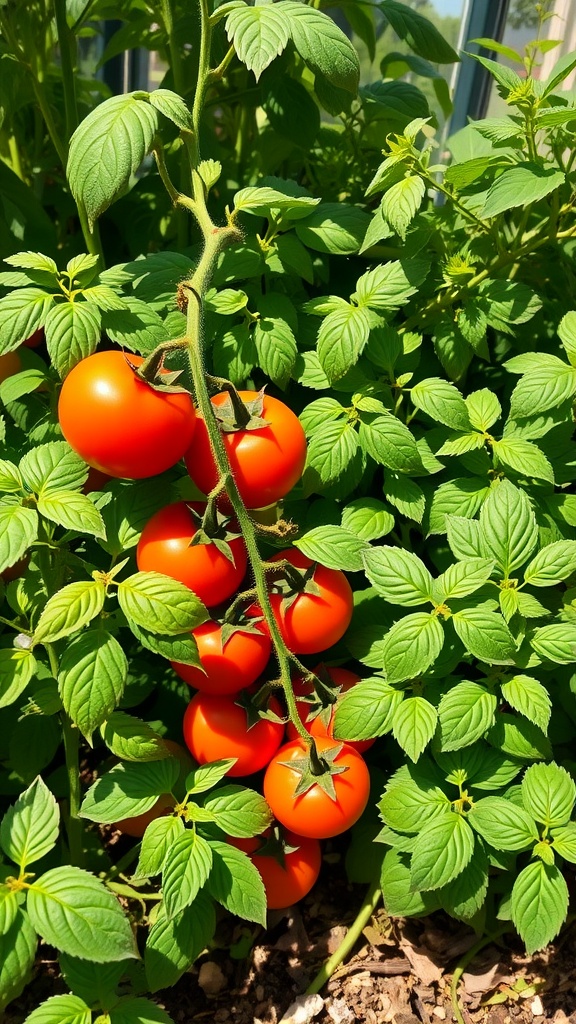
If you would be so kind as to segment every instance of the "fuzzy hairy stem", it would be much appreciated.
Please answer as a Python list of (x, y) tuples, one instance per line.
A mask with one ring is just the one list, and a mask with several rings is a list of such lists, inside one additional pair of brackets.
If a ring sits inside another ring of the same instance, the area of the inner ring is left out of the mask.
[(344, 961), (355, 945), (378, 905), (382, 896), (379, 881), (374, 881), (369, 888), (357, 916), (339, 947), (325, 963), (306, 990), (306, 995), (319, 993), (337, 969)]

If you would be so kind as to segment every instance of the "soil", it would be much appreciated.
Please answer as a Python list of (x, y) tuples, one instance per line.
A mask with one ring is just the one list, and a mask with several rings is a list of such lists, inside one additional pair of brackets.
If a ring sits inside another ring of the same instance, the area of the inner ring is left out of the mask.
[[(177, 1024), (204, 1021), (216, 1024), (376, 1024), (449, 1024), (456, 1021), (450, 997), (451, 972), (478, 940), (471, 930), (440, 913), (418, 921), (391, 920), (382, 907), (375, 912), (351, 955), (337, 971), (319, 995), (302, 995), (326, 959), (338, 948), (360, 906), (367, 887), (347, 883), (338, 851), (326, 854), (329, 861), (312, 893), (295, 908), (270, 913), (267, 931), (222, 914), (214, 946), (202, 956), (177, 985), (155, 997)], [(574, 926), (569, 925), (551, 947), (534, 957), (523, 956), (521, 942), (489, 944), (471, 959), (458, 988), (462, 1018), (467, 1024), (576, 1024), (576, 954)], [(7, 1012), (3, 1024), (22, 1024), (29, 1012), (50, 995), (67, 989), (58, 975), (55, 952), (41, 946), (41, 959), (35, 980)]]

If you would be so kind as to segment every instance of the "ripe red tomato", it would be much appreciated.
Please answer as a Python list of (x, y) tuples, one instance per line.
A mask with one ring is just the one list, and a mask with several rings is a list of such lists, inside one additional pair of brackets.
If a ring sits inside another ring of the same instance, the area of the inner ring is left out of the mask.
[(190, 542), (199, 529), (191, 513), (188, 503), (182, 501), (165, 506), (148, 521), (141, 535), (136, 554), (138, 567), (142, 571), (155, 571), (163, 573), (183, 583), (193, 591), (207, 607), (215, 606), (229, 598), (239, 586), (246, 572), (247, 555), (243, 537), (237, 537), (229, 541), (233, 562), (213, 543), (190, 546)]
[[(285, 826), (304, 836), (319, 838), (328, 838), (339, 834), (352, 826), (362, 814), (368, 801), (370, 786), (368, 768), (360, 755), (344, 743), (334, 759), (334, 765), (348, 769), (340, 774), (332, 776), (336, 794), (335, 802), (317, 783), (300, 796), (294, 793), (301, 780), (301, 773), (289, 763), (305, 758), (308, 748), (299, 740), (283, 745), (270, 761), (264, 777), (264, 795), (275, 817)], [(316, 741), (317, 750), (320, 754), (338, 747), (337, 741), (320, 737)]]
[[(284, 730), (283, 724), (261, 719), (248, 729), (246, 710), (233, 702), (235, 698), (198, 693), (192, 699), (186, 710), (183, 722), (184, 739), (193, 757), (201, 764), (228, 758), (237, 758), (236, 764), (226, 773), (231, 776), (244, 776), (260, 770), (269, 762), (281, 743)], [(279, 702), (273, 698), (269, 701), (269, 709), (279, 716), (282, 712)]]
[(148, 825), (154, 820), (171, 812), (175, 805), (174, 798), (169, 794), (165, 794), (159, 797), (155, 805), (148, 811), (141, 814), (118, 821), (112, 827), (117, 829), (125, 834), (138, 838), (142, 837)]
[(284, 866), (272, 855), (258, 853), (264, 844), (268, 833), (264, 833), (262, 837), (247, 838), (227, 838), (230, 844), (248, 854), (261, 876), (265, 886), (268, 909), (281, 909), (295, 904), (310, 892), (320, 873), (322, 856), (320, 842), (316, 839), (300, 836), (293, 832), (287, 830), (283, 833), (286, 846), (298, 848), (290, 852), (284, 852)]
[[(121, 478), (145, 478), (164, 472), (182, 458), (193, 437), (196, 417), (190, 395), (183, 393), (161, 393), (136, 377), (121, 351), (100, 351), (80, 361), (66, 377), (61, 390), (58, 409), (59, 422), (65, 438), (73, 449), (91, 466), (110, 476)], [(130, 355), (133, 364), (139, 365), (144, 361), (140, 356)]]
[(19, 355), (15, 350), (7, 353), (0, 355), (0, 382), (17, 373), (22, 369), (22, 363)]
[[(264, 507), (275, 503), (287, 494), (301, 477), (306, 457), (306, 440), (304, 431), (296, 415), (285, 404), (271, 396), (264, 395), (262, 417), (269, 425), (257, 430), (241, 430), (222, 434), (237, 486), (246, 507), (252, 509)], [(218, 482), (218, 473), (212, 454), (204, 420), (199, 415), (196, 432), (185, 459), (190, 476), (203, 493), (208, 494)], [(220, 406), (229, 398), (225, 392), (212, 397), (214, 406)], [(250, 401), (259, 397), (257, 392), (239, 391), (242, 400)]]
[(190, 685), (200, 691), (217, 695), (233, 694), (251, 685), (263, 671), (268, 661), (271, 650), (271, 643), (269, 635), (256, 626), (257, 632), (234, 631), (223, 647), (222, 640), (222, 626), (217, 622), (210, 620), (191, 631), (197, 642), (200, 659), (206, 674), (196, 667), (174, 662), (171, 663), (176, 672)]
[[(297, 707), (300, 719), (307, 730), (313, 737), (326, 737), (333, 738), (333, 724), (336, 704), (332, 705), (332, 711), (327, 725), (325, 719), (325, 714), (318, 715), (309, 722), (307, 720), (310, 709), (310, 704), (299, 700)], [(322, 666), (329, 675), (335, 685), (341, 687), (341, 693), (345, 693), (360, 681), (361, 677), (345, 668)], [(303, 679), (296, 679), (293, 685), (296, 696), (310, 696), (315, 692), (311, 684), (306, 685)], [(352, 741), (344, 740), (347, 744), (359, 753), (363, 753), (375, 743), (374, 739)], [(298, 739), (299, 735), (294, 724), (287, 722), (287, 736), (291, 739)], [(313, 671), (317, 674), (321, 666), (317, 666)]]
[[(288, 608), (283, 608), (283, 595), (271, 593), (270, 598), (273, 612), (286, 645), (294, 654), (311, 654), (323, 651), (335, 644), (343, 636), (351, 621), (353, 608), (353, 593), (344, 572), (317, 565), (312, 578), (320, 591), (319, 595), (302, 592)], [(291, 548), (273, 555), (269, 562), (285, 559), (298, 568), (307, 569), (313, 562), (296, 548)]]

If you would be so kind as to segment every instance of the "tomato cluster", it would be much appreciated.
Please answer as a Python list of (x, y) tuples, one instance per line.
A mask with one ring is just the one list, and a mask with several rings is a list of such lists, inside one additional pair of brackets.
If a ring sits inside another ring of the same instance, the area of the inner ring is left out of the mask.
[[(332, 739), (332, 704), (341, 688), (352, 686), (360, 678), (342, 669), (328, 670), (328, 703), (309, 714), (316, 695), (311, 681), (294, 681), (300, 718), (317, 743), (312, 755), (292, 724), (285, 743), (286, 709), (265, 680), (272, 651), (270, 632), (261, 609), (248, 593), (237, 597), (249, 565), (246, 546), (225, 494), (216, 493), (219, 478), (206, 425), (188, 393), (162, 389), (162, 369), (150, 383), (142, 358), (103, 350), (77, 364), (65, 379), (59, 399), (59, 424), (68, 443), (89, 465), (97, 486), (108, 477), (142, 478), (159, 474), (184, 458), (191, 479), (208, 497), (205, 504), (184, 500), (165, 505), (144, 526), (136, 552), (138, 569), (163, 573), (191, 588), (213, 616), (193, 631), (200, 661), (195, 667), (174, 662), (172, 667), (194, 691), (184, 717), (183, 734), (188, 750), (199, 764), (230, 759), (229, 776), (240, 777), (264, 770), (264, 794), (278, 822), (287, 830), (279, 853), (276, 840), (263, 850), (257, 841), (230, 840), (250, 855), (263, 876), (270, 908), (290, 904), (310, 890), (319, 872), (321, 857), (319, 840), (339, 834), (355, 822), (365, 808), (369, 791), (368, 769), (356, 748)], [(211, 401), (240, 495), (247, 509), (260, 509), (280, 501), (300, 479), (306, 456), (305, 434), (295, 414), (279, 400), (261, 393), (217, 394)], [(343, 572), (314, 563), (294, 547), (269, 558), (269, 597), (272, 614), (286, 646), (293, 655), (320, 653), (337, 644), (349, 625), (353, 607), (352, 590)], [(161, 799), (148, 813), (118, 823), (119, 829), (132, 835), (141, 835), (149, 821), (171, 810), (170, 799)], [(326, 703), (326, 687), (319, 686), (319, 701)]]

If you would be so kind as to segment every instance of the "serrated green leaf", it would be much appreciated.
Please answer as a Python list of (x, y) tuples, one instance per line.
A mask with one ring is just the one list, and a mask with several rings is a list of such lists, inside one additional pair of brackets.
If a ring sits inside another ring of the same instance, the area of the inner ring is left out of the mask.
[(494, 561), (486, 558), (473, 558), (462, 560), (450, 566), (434, 583), (434, 596), (440, 603), (468, 596), (485, 584), (489, 580), (494, 568)]
[(17, 503), (9, 503), (9, 499), (5, 499), (0, 505), (0, 572), (11, 566), (21, 558), (38, 537), (38, 515), (34, 509), (25, 507)]
[(360, 571), (363, 566), (362, 555), (369, 547), (368, 543), (350, 531), (341, 527), (333, 526), (320, 526), (308, 531), (294, 542), (296, 547), (310, 558), (329, 568), (350, 571)]
[(253, 8), (244, 6), (230, 11), (226, 21), (226, 30), (228, 38), (234, 45), (238, 57), (255, 76), (258, 81), (263, 72), (276, 57), (284, 51), (290, 37), (290, 21), (280, 8), (266, 5)]
[(383, 735), (391, 730), (396, 711), (404, 699), (404, 694), (391, 686), (381, 677), (361, 680), (338, 700), (334, 717), (333, 728), (334, 737), (338, 739), (361, 740)]
[(568, 908), (568, 889), (563, 876), (556, 866), (544, 864), (541, 860), (536, 860), (527, 865), (516, 878), (512, 891), (511, 902), (512, 920), (526, 946), (529, 955), (542, 948), (556, 936), (565, 920)]
[(541, 658), (559, 664), (569, 664), (576, 661), (576, 623), (568, 622), (556, 622), (536, 629), (530, 640), (531, 646)]
[(384, 476), (384, 493), (387, 500), (403, 515), (421, 524), (424, 515), (426, 500), (422, 489), (412, 480), (402, 475), (386, 472)]
[(494, 455), (500, 463), (522, 476), (545, 480), (550, 483), (554, 483), (554, 473), (550, 462), (538, 446), (532, 442), (517, 438), (508, 437), (498, 441), (494, 441), (492, 446)]
[(187, 908), (172, 920), (168, 920), (162, 907), (158, 916), (148, 935), (144, 957), (146, 977), (150, 991), (154, 992), (175, 984), (176, 982), (209, 943), (212, 938), (216, 924), (213, 903), (204, 892), (199, 892), (192, 907)]
[(318, 335), (318, 356), (323, 369), (331, 383), (338, 380), (356, 363), (368, 340), (370, 329), (370, 316), (366, 309), (350, 305), (344, 309), (340, 309), (329, 314), (322, 322)]
[(409, 615), (395, 623), (386, 635), (383, 645), (383, 666), (389, 683), (405, 681), (423, 673), (432, 665), (440, 653), (444, 642), (444, 632), (441, 624), (435, 615), (422, 612)]
[(468, 815), (468, 822), (494, 849), (516, 851), (527, 849), (540, 839), (535, 822), (528, 812), (514, 803), (501, 797), (489, 796), (475, 802)]
[(184, 823), (181, 817), (171, 815), (161, 817), (149, 823), (143, 837), (139, 859), (134, 874), (135, 879), (151, 877), (161, 873), (169, 850), (173, 843), (182, 833), (184, 829)]
[(497, 612), (491, 612), (481, 608), (467, 608), (458, 611), (453, 615), (451, 620), (457, 634), (467, 650), (477, 658), (490, 664), (508, 664), (513, 663), (517, 646), (515, 640), (502, 617)]
[(109, 207), (128, 184), (131, 175), (135, 173), (151, 147), (154, 134), (158, 125), (158, 114), (154, 107), (145, 101), (142, 93), (129, 93), (111, 97), (100, 104), (83, 120), (71, 138), (67, 169), (68, 182), (74, 198), (85, 207), (91, 228), (100, 215)]
[(576, 571), (576, 541), (557, 541), (543, 547), (525, 568), (524, 573), (524, 580), (532, 586), (543, 587), (551, 586), (558, 582), (566, 579)]
[(26, 1024), (91, 1024), (92, 1018), (91, 1010), (84, 1000), (75, 995), (67, 994), (53, 996), (44, 1001), (41, 1005), (30, 1013), (26, 1019)]
[(420, 453), (413, 435), (407, 426), (394, 416), (364, 413), (360, 421), (359, 436), (360, 443), (365, 451), (378, 463), (393, 471), (398, 471), (404, 473), (417, 472), (422, 470)]
[(113, 754), (127, 761), (141, 761), (146, 762), (163, 759), (168, 756), (168, 750), (161, 737), (157, 732), (144, 722), (121, 711), (115, 711), (108, 715), (100, 731), (104, 741)]
[(168, 850), (163, 871), (163, 894), (167, 916), (172, 918), (183, 910), (193, 902), (198, 892), (206, 883), (212, 867), (212, 850), (210, 844), (195, 831), (188, 828), (177, 837)]
[(488, 887), (489, 877), (489, 862), (482, 844), (476, 840), (471, 859), (466, 867), (440, 894), (443, 907), (454, 917), (466, 921), (473, 917), (484, 904)]
[(546, 733), (551, 715), (552, 703), (548, 692), (540, 682), (520, 673), (502, 684), (502, 696), (509, 705)]
[(528, 813), (538, 821), (549, 827), (565, 825), (570, 819), (576, 799), (576, 784), (565, 769), (555, 764), (534, 764), (527, 769), (522, 780), (522, 801)]
[(6, 707), (15, 702), (22, 694), (36, 673), (37, 663), (31, 651), (11, 648), (1, 648), (0, 653), (0, 708)]
[(104, 584), (98, 581), (81, 581), (70, 584), (59, 591), (47, 602), (39, 619), (33, 638), (35, 643), (52, 642), (79, 631), (102, 612), (106, 595)]
[(411, 389), (410, 394), (413, 404), (428, 415), (436, 422), (442, 423), (457, 430), (469, 431), (471, 426), (467, 407), (463, 397), (454, 385), (440, 378), (428, 378), (418, 383)]
[(33, 882), (29, 887), (27, 906), (31, 922), (44, 941), (65, 952), (101, 963), (138, 957), (135, 942), (129, 922), (116, 898), (99, 879), (78, 867), (65, 866), (51, 869)]
[(490, 389), (485, 388), (469, 394), (465, 400), (472, 426), (481, 431), (486, 431), (502, 416), (502, 411), (500, 403), (496, 395)]
[(558, 406), (573, 396), (576, 392), (576, 369), (565, 364), (560, 368), (543, 366), (539, 369), (526, 374), (520, 378), (511, 396), (510, 417), (514, 419), (533, 416)]
[(37, 777), (30, 787), (23, 792), (15, 803), (8, 810), (4, 816), (0, 828), (0, 844), (5, 854), (20, 867), (23, 873), (27, 866), (42, 858), (55, 846), (59, 834), (60, 813), (56, 800), (41, 778)]
[(199, 598), (185, 585), (158, 572), (138, 572), (118, 584), (118, 600), (121, 608), (125, 615), (141, 627), (164, 634), (173, 635), (185, 632), (207, 620), (208, 614)]
[(104, 523), (100, 514), (88, 496), (71, 491), (52, 491), (39, 497), (37, 506), (40, 514), (46, 518), (68, 530), (81, 533), (88, 533), (97, 537), (103, 537), (105, 533)]
[(65, 441), (57, 441), (37, 446), (28, 451), (20, 461), (19, 468), (28, 487), (37, 494), (45, 497), (53, 492), (70, 491), (80, 491), (87, 480), (89, 467), (70, 447)]
[(432, 22), (418, 12), (395, 0), (381, 0), (380, 8), (386, 19), (399, 37), (407, 42), (411, 50), (419, 56), (435, 63), (448, 64), (458, 61), (458, 56), (441, 33)]
[(101, 315), (98, 306), (92, 302), (84, 301), (82, 302), (65, 302), (53, 306), (48, 313), (44, 323), (48, 351), (52, 363), (63, 379), (77, 363), (95, 352), (101, 336)]
[(393, 735), (401, 747), (413, 762), (417, 761), (432, 738), (435, 730), (438, 717), (438, 713), (435, 707), (422, 696), (414, 696), (404, 700), (395, 711), (393, 719)]
[(557, 189), (565, 182), (565, 176), (563, 172), (552, 168), (544, 168), (535, 163), (527, 163), (504, 170), (488, 191), (481, 216), (487, 219), (495, 217), (508, 210), (532, 203), (537, 202)]
[(296, 50), (313, 71), (318, 72), (335, 88), (345, 90), (353, 94), (357, 92), (360, 70), (359, 59), (355, 49), (344, 33), (329, 16), (318, 10), (287, 0), (282, 0), (281, 8), (288, 16), (290, 34)]
[(180, 773), (180, 764), (176, 759), (168, 758), (163, 760), (143, 763), (129, 762), (116, 765), (93, 784), (85, 795), (81, 808), (81, 816), (91, 821), (110, 824), (128, 817), (140, 815), (152, 809), (160, 796), (171, 793)]
[(263, 797), (251, 790), (241, 786), (227, 785), (219, 789), (205, 798), (203, 802), (203, 807), (212, 814), (217, 825), (230, 835), (240, 837), (246, 837), (261, 833), (271, 824), (271, 812)]
[(393, 917), (425, 916), (438, 908), (439, 904), (437, 892), (412, 892), (410, 886), (410, 875), (409, 858), (403, 853), (396, 849), (392, 849), (387, 852), (383, 862), (381, 874), (381, 886), (387, 912)]
[(15, 350), (37, 330), (44, 325), (48, 312), (52, 305), (54, 297), (39, 288), (23, 288), (12, 291), (0, 299), (0, 355)]
[(382, 201), (381, 209), (384, 219), (397, 234), (405, 241), (406, 231), (421, 205), (426, 189), (423, 179), (416, 175), (409, 175), (387, 189)]
[(505, 579), (529, 558), (538, 541), (538, 530), (535, 517), (525, 492), (504, 479), (496, 486), (491, 488), (480, 513), (480, 522), (483, 546), (487, 552), (495, 558), (496, 563), (503, 572)]
[(184, 100), (178, 94), (167, 89), (160, 88), (153, 90), (150, 94), (150, 104), (157, 109), (181, 129), (193, 131), (193, 123), (192, 116)]
[(403, 259), (376, 266), (362, 275), (358, 280), (353, 298), (361, 305), (379, 311), (397, 309), (406, 303), (426, 278), (429, 268), (429, 263), (422, 259)]
[(230, 912), (246, 920), (264, 924), (266, 917), (266, 897), (263, 883), (260, 875), (246, 854), (226, 843), (212, 840), (213, 865), (207, 885), (209, 893)]
[(406, 606), (415, 606), (430, 602), (433, 584), (431, 575), (420, 558), (411, 552), (401, 548), (385, 546), (369, 548), (364, 552), (363, 561), (367, 577), (378, 593), (391, 603)]
[(458, 814), (449, 814), (427, 824), (417, 837), (412, 854), (411, 867), (411, 883), (414, 890), (422, 891), (438, 889), (446, 885), (463, 871), (471, 859), (474, 846), (474, 836), (465, 818)]
[(86, 630), (68, 644), (62, 656), (58, 678), (60, 695), (64, 707), (73, 722), (90, 741), (93, 731), (107, 720), (118, 705), (122, 696), (128, 673), (128, 661), (117, 639), (109, 633), (98, 630)]
[(451, 751), (472, 745), (493, 725), (497, 702), (496, 696), (476, 682), (463, 681), (450, 689), (441, 699), (438, 709), (441, 747), (442, 751)]
[(20, 912), (7, 932), (0, 936), (0, 1011), (4, 1010), (8, 1003), (20, 995), (30, 978), (34, 963), (37, 945), (37, 937), (26, 913)]

